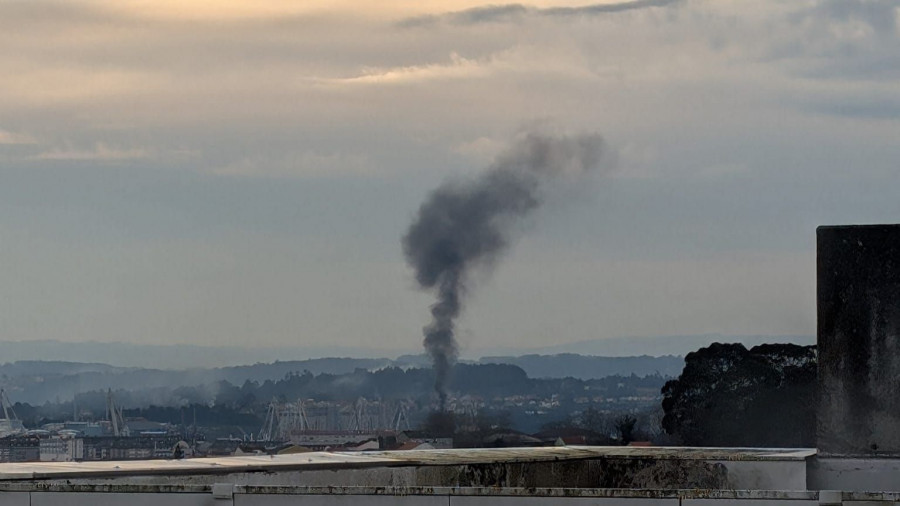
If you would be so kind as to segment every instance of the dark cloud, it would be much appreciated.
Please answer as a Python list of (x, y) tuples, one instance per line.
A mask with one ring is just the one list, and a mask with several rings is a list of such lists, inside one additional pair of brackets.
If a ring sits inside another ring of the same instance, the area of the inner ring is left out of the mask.
[(900, 6), (900, 0), (826, 0), (809, 10), (805, 15), (842, 22), (857, 21), (865, 23), (872, 27), (877, 32), (883, 34), (895, 34), (897, 30), (897, 10)]
[(538, 11), (540, 14), (550, 16), (569, 16), (592, 15), (608, 13), (615, 13), (639, 9), (654, 7), (662, 7), (681, 2), (683, 0), (634, 0), (636, 1), (606, 4), (598, 4), (575, 7), (562, 7), (542, 9)]
[[(892, 81), (900, 79), (900, 53), (891, 51), (887, 48), (877, 48), (870, 51), (856, 50), (852, 52), (857, 56), (834, 57), (825, 61), (816, 61), (807, 69), (793, 72), (794, 74), (804, 78), (815, 79), (822, 79), (882, 81)], [(900, 45), (900, 39), (896, 42)]]
[(802, 109), (809, 112), (833, 116), (859, 119), (882, 120), (900, 120), (900, 102), (897, 98), (853, 97), (845, 99), (833, 99), (805, 104)]
[(786, 18), (789, 36), (776, 38), (764, 52), (763, 61), (781, 62), (786, 73), (806, 79), (848, 81), (881, 81), (894, 80), (900, 77), (900, 55), (895, 49), (900, 43), (897, 20), (900, 15), (900, 0), (826, 0), (815, 4), (794, 9)]
[(586, 16), (620, 12), (653, 7), (660, 7), (681, 2), (683, 0), (636, 0), (626, 2), (569, 7), (538, 8), (519, 4), (492, 5), (436, 15), (431, 15), (409, 18), (401, 21), (400, 26), (411, 27), (425, 26), (441, 22), (459, 25), (468, 25), (486, 23), (513, 22), (528, 16), (558, 17), (567, 16)]

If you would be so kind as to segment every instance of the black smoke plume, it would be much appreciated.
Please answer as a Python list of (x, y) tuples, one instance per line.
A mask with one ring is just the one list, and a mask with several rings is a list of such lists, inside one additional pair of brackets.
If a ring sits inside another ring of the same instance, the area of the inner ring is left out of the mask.
[(459, 353), (454, 335), (454, 324), (461, 311), (466, 282), (474, 267), (491, 267), (509, 245), (511, 229), (517, 221), (540, 206), (542, 189), (552, 179), (562, 176), (578, 177), (598, 165), (604, 143), (598, 135), (558, 136), (530, 133), (522, 136), (486, 170), (474, 179), (445, 183), (433, 191), (419, 209), (417, 217), (403, 238), (403, 249), (408, 264), (414, 269), (416, 280), (423, 289), (434, 290), (437, 300), (431, 307), (432, 321), (423, 329), (425, 349), (432, 359), (436, 378), (435, 388), (440, 397), (440, 409), (445, 409), (447, 376)]

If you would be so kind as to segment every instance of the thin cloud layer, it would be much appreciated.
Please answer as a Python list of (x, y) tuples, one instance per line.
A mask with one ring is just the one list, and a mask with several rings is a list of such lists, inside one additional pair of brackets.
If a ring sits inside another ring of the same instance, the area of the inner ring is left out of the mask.
[(8, 131), (0, 129), (0, 145), (28, 145), (37, 143), (36, 139), (30, 135), (25, 133)]
[(345, 78), (340, 78), (322, 81), (323, 84), (351, 85), (421, 83), (429, 81), (472, 78), (487, 75), (487, 69), (485, 65), (477, 61), (464, 58), (453, 52), (449, 57), (450, 62), (446, 64), (434, 64), (386, 69), (365, 69), (362, 75)]
[(286, 154), (283, 158), (274, 160), (270, 157), (250, 157), (231, 162), (222, 166), (213, 168), (208, 172), (222, 176), (267, 178), (289, 178), (322, 177), (338, 178), (351, 177), (371, 177), (377, 174), (364, 156), (356, 154), (323, 154), (312, 151)]
[(551, 336), (571, 340), (626, 334), (814, 332), (812, 229), (822, 223), (900, 222), (900, 205), (895, 197), (900, 135), (900, 2), (895, 0), (627, 1), (536, 0), (523, 3), (487, 4), (482, 0), (380, 3), (208, 1), (135, 2), (35, 0), (0, 4), (0, 230), (5, 234), (0, 261), (17, 268), (2, 275), (0, 296), (13, 302), (0, 333), (27, 338), (202, 340), (237, 343), (286, 344), (298, 339), (352, 345), (360, 337), (415, 350), (424, 300), (412, 290), (396, 242), (427, 190), (454, 176), (476, 174), (523, 125), (545, 122), (569, 131), (601, 131), (617, 164), (606, 185), (578, 188), (585, 203), (568, 215), (549, 208), (460, 324), (461, 335), (488, 333), (488, 344), (540, 344)]
[(39, 160), (72, 161), (119, 161), (146, 158), (151, 155), (146, 149), (140, 148), (129, 148), (125, 149), (107, 146), (106, 144), (98, 142), (92, 147), (88, 149), (81, 149), (69, 147), (65, 148), (56, 148), (42, 152), (33, 157)]
[(623, 2), (601, 3), (576, 6), (539, 7), (516, 4), (493, 5), (474, 7), (459, 11), (408, 18), (400, 22), (398, 26), (407, 27), (423, 27), (443, 22), (461, 25), (521, 21), (525, 16), (543, 16), (550, 17), (587, 16), (622, 12), (653, 7), (661, 7), (678, 3), (684, 0), (634, 0)]

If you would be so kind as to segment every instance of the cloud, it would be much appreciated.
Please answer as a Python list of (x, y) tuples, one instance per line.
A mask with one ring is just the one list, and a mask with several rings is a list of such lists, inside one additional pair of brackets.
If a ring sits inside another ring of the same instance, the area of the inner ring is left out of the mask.
[(565, 16), (592, 15), (610, 13), (614, 13), (653, 7), (662, 7), (681, 2), (683, 0), (635, 0), (630, 2), (610, 3), (604, 3), (573, 7), (558, 7), (542, 9), (537, 12), (542, 14), (552, 16)]
[(567, 7), (548, 7), (544, 8), (515, 4), (480, 6), (458, 11), (434, 15), (427, 15), (408, 18), (401, 21), (398, 25), (406, 27), (421, 27), (441, 22), (462, 25), (519, 21), (526, 16), (560, 17), (565, 16), (587, 16), (621, 12), (652, 7), (661, 7), (680, 2), (683, 0), (635, 0), (623, 2), (592, 4), (588, 5)]
[(463, 141), (453, 147), (453, 151), (474, 161), (471, 170), (481, 170), (481, 166), (485, 165), (495, 158), (507, 147), (508, 143), (498, 139), (483, 136), (475, 139)]
[(33, 158), (40, 160), (81, 161), (119, 161), (146, 158), (150, 156), (150, 152), (143, 148), (134, 148), (124, 149), (111, 147), (101, 142), (97, 142), (90, 148), (85, 149), (68, 147), (64, 148), (56, 148), (37, 154)]
[[(93, 69), (87, 66), (80, 67), (71, 63), (65, 68), (49, 66), (41, 66), (39, 61), (10, 63), (10, 74), (0, 85), (0, 92), (8, 98), (16, 98), (8, 101), (10, 108), (45, 107), (55, 105), (74, 104), (105, 101), (118, 96), (133, 96), (170, 86), (161, 75), (150, 72), (119, 69)], [(4, 105), (5, 100), (0, 97), (0, 106)]]
[(272, 157), (257, 156), (238, 159), (207, 170), (211, 173), (219, 176), (242, 177), (286, 178), (303, 177), (334, 177), (357, 176), (371, 176), (375, 174), (374, 168), (365, 156), (354, 154), (336, 153), (324, 154), (313, 151), (305, 151)]
[(868, 120), (889, 120), (900, 121), (900, 96), (848, 96), (843, 97), (835, 97), (814, 101), (805, 101), (802, 107), (809, 112), (848, 118)]
[(780, 64), (786, 72), (799, 77), (820, 80), (865, 81), (888, 81), (900, 78), (900, 56), (895, 49), (900, 43), (900, 35), (897, 28), (900, 17), (900, 0), (874, 0), (868, 1), (854, 0), (826, 1), (794, 8), (782, 17), (773, 17), (768, 21), (775, 36), (764, 39), (765, 54), (762, 59)]
[(16, 132), (0, 129), (0, 145), (28, 145), (37, 143), (36, 139), (30, 135), (24, 133)]
[(900, 1), (896, 0), (824, 0), (811, 8), (804, 14), (799, 15), (803, 17), (813, 17), (842, 23), (861, 22), (867, 25), (877, 32), (885, 34), (895, 34), (897, 30), (897, 18), (900, 13)]
[(465, 10), (434, 15), (427, 15), (403, 19), (398, 25), (405, 27), (420, 27), (442, 22), (447, 22), (455, 24), (470, 24), (494, 22), (508, 22), (536, 12), (535, 8), (519, 4), (508, 4), (504, 5), (494, 5), (470, 8)]
[(395, 84), (436, 80), (472, 78), (487, 75), (487, 70), (485, 64), (474, 60), (464, 58), (453, 52), (450, 56), (450, 62), (443, 64), (436, 63), (432, 64), (381, 69), (373, 68), (365, 69), (361, 75), (346, 78), (324, 79), (320, 80), (321, 83), (349, 85), (362, 84)]
[[(571, 130), (599, 130), (622, 155), (616, 177), (576, 213), (544, 214), (520, 257), (535, 253), (528, 245), (548, 244), (542, 266), (568, 265), (558, 257), (562, 249), (597, 266), (589, 272), (618, 276), (610, 289), (596, 278), (579, 294), (559, 296), (581, 278), (543, 277), (534, 285), (563, 312), (573, 299), (584, 301), (569, 337), (582, 339), (606, 301), (615, 309), (602, 314), (620, 332), (689, 330), (694, 317), (658, 298), (633, 315), (615, 305), (620, 288), (634, 294), (622, 307), (652, 296), (666, 275), (677, 298), (683, 266), (666, 264), (640, 282), (641, 265), (619, 277), (617, 265), (593, 262), (601, 257), (707, 257), (757, 249), (814, 249), (814, 224), (833, 222), (898, 220), (900, 212), (893, 190), (898, 158), (900, 58), (896, 1), (694, 1), (506, 0), (501, 6), (482, 0), (350, 4), (347, 0), (198, 2), (0, 0), (0, 169), (3, 175), (0, 228), (22, 230), (22, 255), (5, 263), (31, 266), (19, 284), (6, 283), (1, 296), (22, 301), (5, 331), (25, 336), (37, 321), (43, 334), (67, 335), (76, 321), (79, 335), (126, 335), (139, 326), (147, 339), (242, 339), (270, 328), (287, 337), (308, 324), (310, 340), (374, 334), (350, 314), (371, 309), (365, 300), (406, 301), (408, 287), (371, 283), (377, 298), (347, 282), (348, 298), (322, 299), (322, 283), (341, 284), (345, 270), (321, 268), (333, 255), (295, 250), (321, 244), (342, 254), (377, 249), (385, 260), (398, 262), (382, 275), (400, 286), (405, 274), (395, 241), (424, 192), (446, 176), (483, 166), (498, 151), (497, 141), (534, 118), (550, 118)], [(205, 249), (193, 257), (165, 244), (173, 238), (188, 237), (221, 254), (281, 237), (292, 245), (273, 255), (221, 261), (221, 269), (203, 278), (229, 279), (252, 294), (281, 281), (285, 271), (327, 275), (284, 285), (284, 310), (272, 316), (261, 302), (256, 316), (233, 310), (245, 302), (186, 311), (168, 301), (196, 283), (188, 276), (209, 258)], [(109, 285), (110, 312), (94, 318), (88, 306), (46, 319), (43, 290), (75, 301), (101, 277)], [(420, 301), (409, 295), (407, 308), (384, 312), (385, 334), (408, 340), (420, 324), (409, 321)], [(505, 324), (520, 311), (486, 311), (477, 329), (495, 324), (497, 339), (516, 340), (518, 331)], [(702, 326), (728, 328), (729, 321), (746, 317), (738, 303), (709, 313)], [(753, 297), (812, 285), (775, 275), (753, 290)], [(98, 258), (85, 279), (57, 282), (80, 269), (65, 246), (83, 246), (85, 259)], [(730, 278), (712, 298), (702, 286), (691, 292), (697, 307), (713, 305), (742, 281)], [(137, 263), (110, 243), (146, 251), (135, 237), (159, 250)], [(139, 263), (147, 270), (132, 278), (107, 273), (110, 258), (127, 274)], [(259, 243), (223, 236), (265, 227)], [(763, 310), (746, 323), (779, 331)], [(753, 280), (766, 265), (735, 262)], [(131, 301), (116, 295), (124, 285), (141, 288)], [(779, 299), (779, 306), (798, 312), (793, 296)], [(272, 267), (271, 277), (258, 278), (252, 269)], [(171, 272), (171, 284), (158, 285), (159, 272)], [(511, 293), (538, 293), (511, 283)], [(690, 269), (683, 279), (708, 279)], [(358, 280), (373, 273), (361, 262)], [(153, 326), (176, 319), (182, 326)], [(552, 311), (534, 319), (553, 320)]]
[[(537, 46), (527, 45), (519, 45), (500, 51), (473, 58), (464, 57), (454, 52), (450, 54), (448, 60), (409, 66), (385, 68), (368, 68), (358, 75), (342, 78), (320, 79), (315, 82), (320, 86), (407, 85), (420, 85), (426, 83), (442, 83), (446, 86), (453, 86), (448, 83), (466, 80), (482, 80), (495, 83), (507, 79), (557, 78), (563, 80), (593, 80), (610, 73), (609, 69), (603, 66), (585, 68), (578, 55), (562, 55), (553, 50)], [(435, 88), (436, 93), (444, 90)]]

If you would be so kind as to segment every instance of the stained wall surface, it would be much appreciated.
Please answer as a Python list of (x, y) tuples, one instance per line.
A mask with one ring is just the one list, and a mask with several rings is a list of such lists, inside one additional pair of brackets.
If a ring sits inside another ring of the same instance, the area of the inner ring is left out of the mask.
[(817, 445), (820, 455), (849, 456), (884, 456), (900, 454), (900, 225), (869, 225), (865, 226), (830, 226), (817, 228), (818, 322), (818, 351), (820, 399), (818, 410)]
[(339, 486), (553, 488), (668, 489), (696, 489), (800, 490), (806, 487), (806, 464), (816, 451), (811, 449), (752, 449), (649, 447), (603, 447), (568, 446), (562, 447), (478, 449), (419, 450), (396, 452), (316, 452), (288, 455), (112, 462), (40, 462), (0, 464), (0, 483), (30, 481), (38, 484), (91, 486), (98, 485), (186, 485), (207, 486), (219, 482), (265, 486)]
[[(223, 483), (208, 487), (186, 485), (181, 487), (128, 485), (83, 487), (75, 485), (61, 485), (30, 492), (0, 492), (0, 506), (102, 506), (171, 504), (177, 506), (284, 506), (296, 504), (315, 506), (459, 506), (516, 505), (547, 506), (560, 504), (578, 506), (677, 506), (681, 505), (702, 506), (822, 506), (819, 493), (798, 491), (683, 490), (571, 489), (536, 489), (481, 487), (467, 488), (449, 487), (250, 487)], [(843, 502), (851, 506), (854, 500), (866, 499), (866, 506), (880, 505), (893, 506), (898, 498), (896, 494), (878, 495), (866, 494), (859, 498), (839, 492), (828, 506), (838, 506)]]
[(813, 490), (874, 491), (889, 491), (896, 492), (900, 491), (900, 460), (896, 459), (879, 457), (873, 458), (854, 458), (838, 457), (836, 458), (819, 458), (810, 460), (808, 474), (808, 489)]

